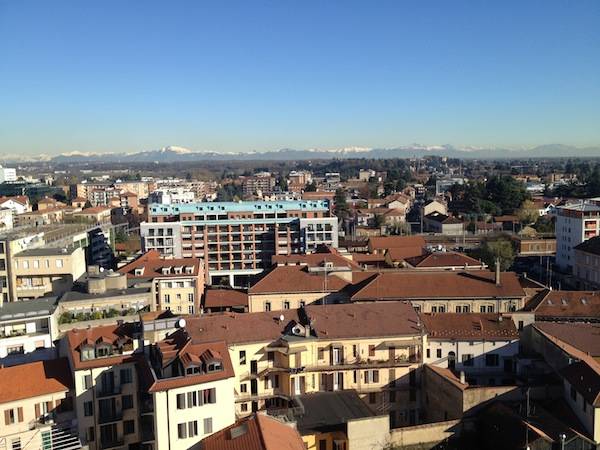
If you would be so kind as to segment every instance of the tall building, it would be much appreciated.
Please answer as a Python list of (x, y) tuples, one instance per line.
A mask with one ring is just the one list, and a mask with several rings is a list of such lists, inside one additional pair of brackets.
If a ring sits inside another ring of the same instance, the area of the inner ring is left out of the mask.
[(337, 218), (331, 216), (327, 201), (283, 201), (279, 202), (221, 202), (168, 205), (154, 204), (148, 207), (148, 221), (140, 224), (143, 250), (156, 249), (161, 255), (179, 258), (195, 257), (202, 258), (210, 280), (228, 276), (231, 285), (244, 285), (247, 277), (257, 274), (271, 266), (271, 256), (276, 255), (311, 252), (320, 244), (327, 244), (337, 248), (338, 242)]
[(583, 201), (579, 203), (555, 208), (557, 214), (555, 227), (556, 239), (556, 262), (559, 267), (564, 270), (571, 270), (574, 265), (574, 247), (587, 240), (596, 236), (600, 235), (600, 199), (596, 198)]
[(0, 183), (17, 181), (16, 169), (12, 168), (8, 168), (2, 167), (0, 164)]

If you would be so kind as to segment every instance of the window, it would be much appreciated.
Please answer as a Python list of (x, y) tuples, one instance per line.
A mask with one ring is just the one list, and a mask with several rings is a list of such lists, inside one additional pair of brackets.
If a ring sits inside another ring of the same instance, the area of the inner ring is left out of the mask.
[(194, 312), (194, 306), (190, 305), (189, 307), (188, 305), (188, 314), (193, 314)]
[(177, 409), (185, 409), (185, 394), (177, 394), (176, 401), (177, 405)]
[(357, 345), (353, 345), (352, 348), (352, 354), (355, 359), (358, 355), (358, 350)]
[(465, 366), (473, 366), (474, 364), (473, 355), (471, 354), (463, 354), (462, 357), (462, 364)]
[(21, 450), (21, 438), (16, 438), (11, 441), (11, 450)]
[(168, 304), (169, 302), (170, 304), (170, 296), (169, 294), (165, 294), (164, 297), (164, 302)]
[(85, 402), (84, 403), (84, 416), (93, 416), (94, 412), (93, 403), (92, 401), (87, 401)]
[(186, 439), (187, 437), (187, 428), (186, 423), (182, 423), (178, 424), (178, 438), (181, 439)]
[(23, 262), (23, 269), (29, 269), (29, 261), (25, 260)]
[(271, 311), (271, 302), (267, 301), (266, 303), (265, 301), (265, 311)]
[(188, 392), (187, 395), (187, 404), (188, 408), (197, 406), (197, 392), (195, 391), (191, 392)]
[(442, 350), (443, 349), (439, 348), (437, 349), (436, 350), (436, 356), (438, 359), (442, 357)]
[(87, 430), (87, 441), (89, 442), (93, 442), (95, 439), (95, 429), (93, 426), (89, 426)]
[(7, 347), (7, 354), (9, 355), (20, 354), (24, 354), (24, 346), (22, 345), (17, 345), (19, 346), (15, 346)]
[(133, 407), (133, 396), (131, 395), (126, 395), (122, 396), (122, 408), (123, 410), (132, 409)]
[(40, 266), (39, 261), (40, 260), (34, 260), (33, 263), (33, 268), (35, 269), (39, 269)]
[(194, 294), (192, 293), (188, 293), (188, 301), (190, 302), (194, 302)]
[(269, 351), (268, 350), (267, 355), (268, 362), (274, 362), (275, 356), (273, 351)]
[(63, 266), (63, 260), (61, 259), (57, 259), (56, 262), (56, 267), (58, 268), (62, 268)]
[(290, 302), (286, 300), (287, 301), (284, 301), (283, 305), (283, 309), (286, 310), (290, 309)]
[(134, 420), (125, 420), (123, 423), (123, 431), (125, 435), (135, 433), (135, 424)]
[(246, 351), (241, 350), (240, 352), (239, 350), (239, 364), (241, 365), (245, 365), (246, 363)]
[(188, 423), (188, 437), (194, 437), (198, 435), (198, 425), (197, 421), (191, 421), (189, 422)]
[(486, 366), (498, 366), (499, 364), (499, 358), (498, 354), (486, 354), (485, 357)]
[(248, 410), (248, 404), (246, 403), (242, 403), (240, 407), (241, 412), (247, 412)]
[(429, 348), (427, 348), (426, 351), (426, 358), (430, 359), (428, 358), (432, 357), (430, 356), (431, 352)]
[(216, 391), (215, 387), (210, 389), (206, 389), (201, 391), (202, 393), (201, 404), (212, 404), (216, 403)]
[(320, 439), (319, 442), (319, 450), (327, 450), (327, 440), (323, 439)]
[(131, 368), (127, 368), (125, 369), (121, 369), (120, 372), (120, 383), (123, 384), (127, 384), (132, 383), (132, 372)]
[(375, 355), (375, 345), (369, 345), (369, 354), (368, 352), (369, 357), (374, 357)]
[(320, 347), (319, 349), (318, 347), (318, 358), (319, 360), (323, 360), (325, 359), (324, 352), (324, 348)]
[(205, 418), (204, 421), (204, 434), (208, 434), (213, 432), (213, 429), (212, 418)]

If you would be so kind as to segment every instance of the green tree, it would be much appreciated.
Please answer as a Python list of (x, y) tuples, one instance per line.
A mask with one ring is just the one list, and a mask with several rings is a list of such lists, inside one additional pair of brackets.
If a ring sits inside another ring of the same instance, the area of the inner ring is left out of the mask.
[(316, 192), (317, 188), (316, 182), (314, 181), (311, 182), (306, 184), (304, 191), (307, 192)]
[(498, 237), (487, 239), (483, 241), (479, 249), (476, 249), (473, 254), (487, 264), (491, 269), (495, 268), (497, 258), (499, 261), (501, 270), (504, 271), (509, 269), (513, 264), (515, 257), (515, 252), (513, 244), (510, 238), (504, 235)]
[(348, 217), (349, 213), (349, 209), (347, 204), (346, 193), (342, 188), (338, 188), (335, 193), (334, 202), (334, 212), (336, 216), (340, 219), (344, 219)]

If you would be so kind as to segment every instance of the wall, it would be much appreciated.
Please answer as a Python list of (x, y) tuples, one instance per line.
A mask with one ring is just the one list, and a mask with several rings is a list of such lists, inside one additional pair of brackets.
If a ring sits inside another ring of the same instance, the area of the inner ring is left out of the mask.
[(387, 415), (382, 416), (368, 417), (367, 418), (351, 420), (347, 424), (348, 450), (370, 450), (374, 448), (381, 448), (389, 436), (389, 419)]
[[(460, 420), (445, 421), (426, 424), (392, 430), (390, 434), (390, 444), (403, 448), (410, 446), (423, 446), (423, 448), (429, 448), (438, 443), (458, 433)], [(424, 444), (433, 444), (431, 445), (423, 445)]]

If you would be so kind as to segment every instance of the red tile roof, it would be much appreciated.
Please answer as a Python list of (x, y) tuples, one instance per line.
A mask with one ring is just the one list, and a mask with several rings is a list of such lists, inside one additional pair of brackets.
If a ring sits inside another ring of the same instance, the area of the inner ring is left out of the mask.
[(497, 314), (490, 314), (476, 313), (466, 314), (444, 313), (442, 314), (421, 314), (421, 318), (428, 334), (428, 338), (432, 340), (445, 340), (449, 339), (462, 340), (498, 340), (503, 341), (519, 339), (519, 334), (512, 320), (504, 318), (500, 321), (501, 316)]
[(570, 319), (600, 317), (600, 292), (596, 291), (570, 291), (552, 290), (545, 289), (533, 297), (527, 304), (524, 309), (535, 312), (536, 317), (558, 317)]
[(0, 404), (50, 394), (69, 391), (73, 386), (73, 379), (67, 358), (61, 358), (52, 360), (35, 362), (8, 367), (0, 368)]
[(325, 262), (330, 262), (336, 267), (342, 267), (344, 266), (357, 269), (361, 268), (357, 264), (341, 255), (338, 250), (330, 247), (324, 247), (320, 252), (308, 254), (282, 255), (274, 255), (272, 258), (272, 263), (279, 265), (292, 265), (301, 264), (306, 265), (309, 267), (319, 267), (323, 266)]
[(535, 322), (534, 327), (546, 334), (555, 338), (594, 358), (600, 358), (600, 324), (584, 323), (570, 323), (548, 322)]
[[(393, 336), (411, 336), (420, 334), (418, 317), (412, 306), (405, 302), (384, 302), (386, 303), (365, 304), (309, 305), (304, 309), (313, 322), (313, 328), (318, 338), (329, 339)], [(272, 341), (282, 336), (291, 322), (301, 322), (298, 309), (272, 312), (207, 314), (201, 316), (188, 318), (186, 328), (193, 342), (211, 342), (223, 340), (229, 344), (238, 343)], [(282, 323), (279, 319), (280, 315), (285, 316)]]
[(244, 291), (232, 289), (209, 289), (205, 291), (203, 304), (205, 308), (224, 307), (241, 306), (248, 307), (248, 294)]
[(248, 290), (249, 294), (283, 293), (306, 292), (337, 292), (349, 284), (340, 278), (331, 274), (326, 277), (322, 274), (317, 274), (309, 273), (304, 266), (278, 266), (269, 272)]
[(421, 247), (421, 248), (426, 246), (426, 242), (422, 236), (387, 236), (385, 237), (371, 237), (369, 240), (369, 246), (374, 250), (379, 249), (384, 250), (392, 248)]
[[(150, 250), (128, 264), (118, 269), (118, 272), (126, 274), (128, 278), (148, 278), (198, 276), (200, 269), (200, 260), (197, 258), (162, 258), (157, 250)], [(183, 267), (190, 266), (194, 268), (193, 273), (188, 275), (184, 270), (181, 274), (176, 274), (172, 271), (167, 274), (162, 274), (162, 268), (171, 267), (178, 267), (181, 266)], [(135, 270), (144, 267), (143, 275), (136, 275)]]
[(101, 326), (83, 329), (73, 329), (67, 332), (66, 337), (70, 352), (74, 370), (109, 366), (129, 362), (133, 362), (136, 358), (131, 354), (120, 354), (108, 357), (101, 358), (83, 361), (81, 359), (81, 345), (86, 342), (93, 343), (99, 340), (105, 340), (112, 343), (122, 341), (133, 344), (133, 335), (137, 325), (133, 323), (126, 323), (121, 325), (115, 325)]
[(523, 298), (525, 293), (516, 274), (512, 272), (501, 272), (501, 285), (496, 285), (493, 272), (481, 270), (476, 272), (424, 271), (408, 271), (386, 272), (381, 273), (351, 297), (352, 301), (369, 300), (395, 300), (451, 298)]
[(202, 440), (201, 444), (203, 450), (305, 450), (305, 446), (303, 441), (297, 430), (290, 424), (285, 424), (274, 418), (261, 414), (256, 414), (239, 420), (234, 424)]
[(480, 266), (484, 263), (461, 253), (455, 252), (433, 252), (424, 255), (406, 259), (407, 263), (414, 267), (421, 268), (452, 267)]
[(421, 256), (425, 253), (425, 249), (420, 246), (411, 247), (389, 248), (385, 253), (386, 256), (390, 258), (394, 262), (401, 262), (407, 259)]

